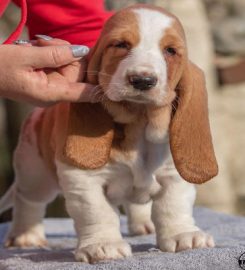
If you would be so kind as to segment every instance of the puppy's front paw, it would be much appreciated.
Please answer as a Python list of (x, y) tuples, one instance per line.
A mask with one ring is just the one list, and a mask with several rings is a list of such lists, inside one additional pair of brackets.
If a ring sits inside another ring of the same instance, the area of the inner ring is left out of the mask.
[(151, 234), (155, 233), (155, 228), (153, 222), (151, 220), (147, 220), (149, 221), (134, 223), (129, 223), (128, 225), (129, 231), (131, 235), (144, 235)]
[(40, 235), (35, 232), (31, 231), (27, 231), (29, 232), (22, 233), (16, 236), (13, 236), (9, 235), (4, 244), (4, 246), (8, 248), (11, 247), (27, 248), (30, 247), (38, 247), (38, 248), (47, 246), (47, 241), (43, 235)]
[(202, 231), (196, 231), (192, 232), (188, 232), (179, 234), (174, 236), (170, 238), (161, 239), (158, 244), (161, 250), (167, 252), (177, 252), (189, 249), (202, 248), (214, 247), (214, 241), (212, 236)]
[(75, 255), (76, 260), (79, 261), (89, 263), (95, 263), (102, 260), (109, 260), (118, 259), (130, 256), (132, 255), (130, 245), (126, 242), (122, 240), (122, 241), (115, 242), (111, 243), (102, 243), (92, 244), (85, 247), (79, 248), (76, 250)]

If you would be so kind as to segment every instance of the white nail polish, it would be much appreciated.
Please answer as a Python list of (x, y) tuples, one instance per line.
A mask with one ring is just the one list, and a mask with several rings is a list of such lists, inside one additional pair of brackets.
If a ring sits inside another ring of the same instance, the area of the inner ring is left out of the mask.
[(86, 46), (78, 45), (72, 45), (71, 47), (70, 45), (72, 52), (73, 56), (76, 57), (82, 57), (88, 54), (89, 50), (90, 49)]
[(32, 42), (29, 40), (16, 40), (12, 42), (14, 43), (12, 44), (20, 45), (24, 44), (28, 44)]
[(52, 37), (45, 35), (40, 35), (38, 34), (34, 36), (37, 38), (42, 39), (48, 41), (54, 39)]

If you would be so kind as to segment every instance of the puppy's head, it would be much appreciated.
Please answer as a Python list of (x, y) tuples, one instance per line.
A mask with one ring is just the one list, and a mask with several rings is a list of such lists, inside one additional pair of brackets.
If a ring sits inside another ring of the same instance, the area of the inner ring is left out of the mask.
[(125, 9), (119, 12), (110, 19), (105, 26), (98, 42), (91, 53), (91, 58), (88, 68), (88, 80), (93, 83), (100, 84), (105, 94), (110, 100), (118, 102), (123, 101), (128, 101), (136, 103), (145, 103), (160, 106), (171, 103), (175, 94), (173, 90), (180, 78), (187, 60), (186, 42), (182, 28), (177, 18), (161, 9), (148, 6), (137, 5), (130, 8)]
[[(96, 45), (91, 51), (86, 79), (91, 83), (100, 85), (108, 99), (117, 102), (125, 101), (133, 103), (149, 104), (155, 106), (163, 106), (170, 105), (175, 99), (177, 108), (173, 113), (170, 128), (170, 142), (171, 150), (176, 167), (182, 177), (189, 182), (200, 183), (207, 181), (217, 174), (217, 165), (212, 144), (208, 118), (207, 99), (204, 76), (198, 68), (188, 60), (185, 36), (181, 25), (177, 18), (162, 9), (144, 5), (136, 5), (116, 13), (106, 24)], [(106, 163), (109, 157), (108, 147), (112, 144), (112, 134), (107, 141), (107, 153), (101, 161), (100, 166)], [(107, 117), (107, 129), (104, 124), (100, 138), (107, 136), (112, 127)], [(102, 119), (102, 113), (100, 109), (100, 119)], [(94, 116), (90, 121), (95, 121)]]

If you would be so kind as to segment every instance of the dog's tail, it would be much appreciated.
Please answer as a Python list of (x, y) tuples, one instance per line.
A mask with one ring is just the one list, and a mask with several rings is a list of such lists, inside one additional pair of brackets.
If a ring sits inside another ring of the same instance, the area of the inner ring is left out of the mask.
[(14, 197), (14, 195), (16, 187), (15, 183), (12, 184), (12, 185), (5, 194), (1, 197), (0, 202), (0, 214), (1, 214), (7, 210), (13, 207)]

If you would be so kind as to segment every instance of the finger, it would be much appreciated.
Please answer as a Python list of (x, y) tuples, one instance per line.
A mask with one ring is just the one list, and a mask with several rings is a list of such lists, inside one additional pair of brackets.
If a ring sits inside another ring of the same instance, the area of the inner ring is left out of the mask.
[(59, 73), (54, 71), (50, 71), (50, 73), (46, 74), (46, 79), (42, 81), (42, 83), (36, 83), (40, 80), (40, 76), (36, 76), (34, 81), (28, 81), (30, 90), (26, 96), (24, 100), (29, 100), (30, 103), (40, 106), (48, 106), (54, 104), (58, 102), (66, 101), (71, 102), (93, 102), (93, 103), (101, 101), (101, 92), (98, 87), (87, 83), (70, 83)]
[(87, 64), (84, 58), (80, 60), (68, 65), (58, 68), (57, 71), (61, 74), (70, 82), (83, 82), (85, 77)]
[(78, 60), (79, 59), (84, 56), (89, 52), (89, 48), (85, 46), (75, 45), (64, 45), (60, 46), (54, 46), (36, 47), (32, 46), (25, 49), (26, 59), (25, 63), (31, 66), (35, 69), (48, 68), (55, 68), (70, 64), (71, 63)]
[(46, 97), (51, 94), (53, 96), (49, 96), (48, 100), (59, 102), (59, 101), (80, 102), (94, 102), (92, 103), (98, 102), (97, 93), (99, 92), (97, 86), (86, 83), (70, 83), (66, 81), (64, 81), (60, 74), (59, 74), (55, 72), (50, 73), (52, 74), (48, 74), (48, 82), (49, 80), (48, 86), (45, 91), (48, 91), (45, 95)]
[[(83, 80), (84, 76), (84, 71), (86, 67), (85, 61), (81, 61), (79, 60), (68, 65), (60, 67), (58, 70), (59, 74), (60, 73), (65, 77), (71, 82), (80, 82)], [(36, 42), (36, 46), (43, 46), (62, 45), (71, 45), (68, 41), (51, 37), (46, 35), (35, 35), (36, 39), (37, 38)]]
[(35, 35), (36, 39), (37, 37), (36, 44), (38, 46), (44, 46), (61, 45), (70, 45), (70, 43), (68, 41), (60, 39), (49, 37), (51, 36), (41, 35)]

